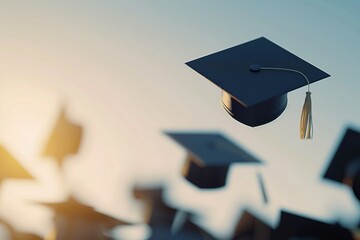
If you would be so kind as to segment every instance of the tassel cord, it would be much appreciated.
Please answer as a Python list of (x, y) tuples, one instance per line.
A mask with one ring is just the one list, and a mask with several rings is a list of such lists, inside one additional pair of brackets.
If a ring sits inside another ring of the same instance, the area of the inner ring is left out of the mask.
[(270, 67), (262, 67), (259, 69), (264, 70), (273, 70), (288, 71), (292, 72), (297, 73), (303, 76), (307, 83), (308, 89), (303, 107), (301, 115), (300, 126), (300, 138), (303, 139), (312, 139), (313, 133), (312, 111), (311, 95), (310, 88), (310, 82), (306, 75), (300, 71), (293, 69), (286, 68)]
[(293, 69), (284, 68), (268, 67), (261, 67), (261, 70), (273, 70), (288, 71), (297, 73), (303, 76), (307, 82), (308, 88), (308, 92), (310, 92), (310, 82), (305, 74), (297, 70)]

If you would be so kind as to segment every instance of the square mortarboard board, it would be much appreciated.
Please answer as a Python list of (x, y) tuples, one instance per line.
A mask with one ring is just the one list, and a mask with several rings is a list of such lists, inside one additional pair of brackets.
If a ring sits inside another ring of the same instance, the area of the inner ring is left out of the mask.
[(227, 173), (230, 165), (233, 163), (259, 163), (261, 162), (226, 138), (222, 134), (216, 133), (183, 133), (167, 132), (168, 137), (169, 136), (182, 146), (187, 149), (188, 155), (182, 171), (183, 176), (189, 181), (200, 188), (216, 188), (224, 186), (226, 182)]
[(305, 239), (328, 240), (353, 240), (352, 233), (347, 229), (342, 227), (338, 224), (332, 224), (321, 222), (316, 220), (301, 216), (297, 215), (284, 211), (282, 211), (279, 225), (271, 233), (271, 239), (281, 240), (294, 239)]
[[(326, 73), (291, 53), (265, 38), (263, 37), (190, 61), (186, 63), (191, 68), (215, 84), (222, 89), (222, 104), (226, 111), (234, 118), (240, 122), (249, 126), (255, 127), (272, 121), (278, 117), (285, 110), (287, 103), (287, 93), (308, 84), (303, 75), (289, 69), (299, 71), (308, 77), (309, 84), (330, 76)], [(259, 71), (266, 68), (281, 68), (289, 70), (283, 71)]]
[(338, 182), (347, 184), (352, 186), (354, 192), (356, 197), (360, 200), (360, 133), (354, 130), (349, 128), (346, 132), (342, 139), (330, 164), (325, 173), (324, 178), (332, 180)]

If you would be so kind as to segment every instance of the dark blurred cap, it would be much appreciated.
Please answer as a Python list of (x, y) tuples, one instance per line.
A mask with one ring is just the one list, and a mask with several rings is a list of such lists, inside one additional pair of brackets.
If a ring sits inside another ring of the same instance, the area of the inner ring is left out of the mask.
[(199, 188), (215, 188), (224, 186), (226, 182), (227, 173), (230, 165), (234, 163), (244, 163), (249, 164), (260, 163), (260, 161), (238, 146), (220, 133), (185, 133), (167, 132), (166, 134), (185, 148), (189, 153), (183, 168), (183, 173), (184, 177)]

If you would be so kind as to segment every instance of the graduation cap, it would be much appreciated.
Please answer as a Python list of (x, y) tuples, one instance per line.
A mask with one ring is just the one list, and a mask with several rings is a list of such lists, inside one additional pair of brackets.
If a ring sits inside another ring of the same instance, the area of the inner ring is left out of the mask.
[(56, 159), (59, 165), (62, 165), (64, 158), (68, 155), (77, 153), (81, 142), (82, 131), (82, 127), (69, 121), (66, 115), (65, 109), (63, 108), (59, 116), (50, 136), (46, 145), (43, 152), (43, 155), (52, 157)]
[[(182, 233), (187, 233), (191, 232), (193, 234), (194, 238), (190, 238), (192, 239), (196, 239), (211, 240), (218, 240), (214, 236), (190, 220), (190, 218), (187, 218), (183, 226), (182, 231), (179, 232)], [(191, 216), (190, 214), (189, 216)], [(194, 237), (196, 236), (196, 238)]]
[(243, 240), (247, 239), (256, 240), (270, 240), (271, 233), (272, 229), (266, 224), (261, 220), (255, 216), (250, 212), (246, 210), (244, 210), (237, 224), (233, 236), (234, 234), (233, 240)]
[(346, 132), (341, 141), (324, 175), (324, 178), (338, 182), (346, 184), (353, 188), (354, 193), (356, 197), (360, 200), (360, 133), (354, 130), (349, 128)]
[(172, 229), (167, 226), (161, 225), (152, 226), (152, 233), (149, 239), (150, 240), (168, 239), (169, 240), (189, 240), (187, 239), (196, 240), (215, 240), (215, 239), (212, 235), (208, 233), (192, 222), (191, 223), (190, 218), (191, 214), (188, 214), (181, 228), (176, 231), (172, 231)]
[(352, 233), (347, 229), (342, 227), (338, 224), (331, 224), (318, 221), (312, 219), (297, 215), (284, 211), (282, 211), (281, 214), (280, 222), (276, 229), (273, 230), (271, 234), (271, 239), (275, 239), (279, 240), (286, 239), (305, 239), (328, 240), (353, 240)]
[(355, 175), (352, 180), (352, 188), (354, 193), (356, 197), (360, 200), (360, 171), (358, 171)]
[(168, 225), (172, 223), (176, 214), (177, 210), (168, 206), (162, 199), (163, 193), (163, 188), (161, 187), (146, 188), (146, 187), (135, 186), (133, 190), (133, 194), (136, 199), (141, 200), (145, 202), (145, 212), (144, 221), (150, 226)]
[(48, 235), (48, 239), (59, 240), (66, 240), (70, 239), (75, 240), (80, 240), (84, 239), (91, 240), (103, 240), (108, 239), (103, 232), (118, 225), (130, 224), (126, 222), (98, 212), (94, 208), (85, 205), (70, 197), (67, 201), (59, 203), (43, 203), (41, 204), (52, 209), (55, 213), (54, 221), (55, 227), (52, 232)]
[[(190, 215), (184, 212), (169, 206), (163, 201), (163, 187), (153, 187), (149, 188), (145, 187), (135, 186), (133, 190), (133, 194), (135, 198), (143, 201), (146, 203), (145, 218), (145, 222), (152, 228), (152, 232), (151, 236), (148, 240), (168, 239), (170, 240), (191, 239), (196, 240), (207, 239), (211, 238), (205, 238), (206, 234), (198, 227), (189, 220)], [(174, 227), (177, 223), (177, 217), (179, 213), (185, 217), (185, 219), (181, 219), (180, 226), (176, 226), (177, 229), (174, 232)]]
[[(246, 125), (253, 127), (268, 123), (280, 116), (285, 109), (287, 104), (287, 93), (296, 89), (310, 84), (330, 76), (326, 73), (291, 53), (265, 38), (263, 37), (187, 62), (187, 65), (222, 89), (222, 104), (225, 110), (236, 120)], [(301, 138), (311, 138), (312, 129), (310, 88), (309, 88), (304, 106), (301, 122)]]
[(32, 179), (32, 177), (18, 162), (11, 154), (11, 153), (7, 151), (8, 150), (1, 145), (0, 146), (0, 185), (3, 180), (4, 180), (8, 178), (19, 178)]
[(182, 171), (183, 176), (189, 181), (200, 188), (217, 188), (225, 185), (229, 166), (233, 163), (260, 163), (260, 161), (255, 158), (228, 139), (218, 133), (183, 133), (167, 132), (166, 134), (169, 136), (182, 146), (187, 149), (188, 155)]

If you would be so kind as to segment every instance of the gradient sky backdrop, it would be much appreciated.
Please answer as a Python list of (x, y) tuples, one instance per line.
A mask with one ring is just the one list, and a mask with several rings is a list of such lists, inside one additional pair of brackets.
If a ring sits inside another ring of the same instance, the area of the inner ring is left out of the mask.
[[(3, 184), (0, 193), (0, 216), (15, 224), (19, 229), (44, 234), (51, 225), (51, 212), (32, 203), (38, 201), (56, 201), (65, 197), (60, 174), (51, 158), (43, 158), (40, 154), (62, 106), (65, 105), (70, 118), (84, 127), (84, 137), (79, 154), (69, 157), (64, 169), (67, 191), (74, 192), (78, 198), (106, 213), (133, 221), (141, 221), (141, 207), (132, 201), (129, 190), (133, 182), (166, 182), (169, 187), (168, 200), (178, 207), (196, 210), (208, 218), (201, 223), (219, 237), (226, 237), (237, 215), (233, 208), (248, 207), (267, 217), (269, 224), (275, 224), (278, 207), (284, 207), (326, 221), (338, 220), (345, 225), (352, 226), (360, 214), (359, 205), (348, 188), (319, 180), (348, 125), (360, 130), (360, 66), (359, 61), (360, 23), (360, 3), (354, 0), (344, 1), (329, 0), (325, 1), (217, 1), (213, 0), (153, 1), (8, 1), (0, 2), (0, 141), (36, 178), (37, 182), (9, 181)], [(289, 93), (288, 107), (276, 121), (261, 127), (250, 128), (237, 122), (227, 115), (220, 105), (220, 90), (185, 65), (188, 61), (262, 36), (266, 37), (295, 54), (329, 73), (332, 77), (312, 85), (314, 136), (312, 141), (299, 140), (299, 123), (306, 87)], [(265, 162), (261, 167), (234, 165), (231, 170), (226, 189), (199, 192), (180, 177), (180, 169), (186, 153), (163, 134), (163, 130), (220, 131)], [(254, 173), (261, 170), (269, 192), (270, 204), (262, 205)]]

